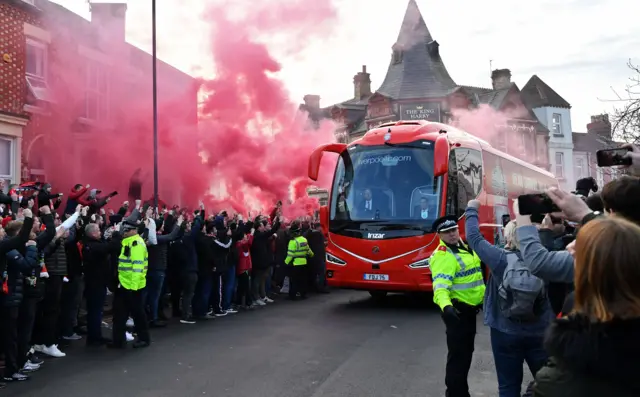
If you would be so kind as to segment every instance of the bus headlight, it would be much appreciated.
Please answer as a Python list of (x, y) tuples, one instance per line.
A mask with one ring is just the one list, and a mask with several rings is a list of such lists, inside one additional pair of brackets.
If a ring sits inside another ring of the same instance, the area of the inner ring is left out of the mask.
[(329, 263), (340, 266), (345, 266), (347, 263), (344, 261), (331, 254), (327, 253), (326, 256), (326, 261)]
[(413, 263), (409, 265), (410, 268), (415, 269), (420, 269), (429, 268), (429, 258), (428, 258)]

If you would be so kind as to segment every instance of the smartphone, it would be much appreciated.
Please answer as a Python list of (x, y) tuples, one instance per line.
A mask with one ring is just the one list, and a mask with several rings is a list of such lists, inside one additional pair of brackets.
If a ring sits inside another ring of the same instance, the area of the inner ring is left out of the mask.
[(560, 210), (546, 194), (541, 193), (537, 194), (532, 194), (520, 195), (518, 198), (519, 211), (521, 215), (533, 215), (546, 214), (556, 212), (560, 212)]
[(624, 158), (625, 154), (631, 149), (627, 148), (620, 148), (618, 149), (608, 149), (598, 150), (596, 153), (597, 162), (597, 166), (601, 167), (624, 166), (628, 166), (632, 164), (631, 158)]
[(119, 194), (118, 193), (117, 191), (116, 191), (114, 191), (110, 193), (108, 197), (113, 197)]

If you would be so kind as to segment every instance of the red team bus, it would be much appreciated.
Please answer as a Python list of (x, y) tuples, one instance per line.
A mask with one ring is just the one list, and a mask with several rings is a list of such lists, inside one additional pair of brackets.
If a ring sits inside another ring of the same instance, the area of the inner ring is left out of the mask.
[(439, 123), (420, 121), (400, 121), (383, 124), (367, 132), (364, 137), (349, 144), (333, 143), (318, 147), (311, 155), (308, 168), (309, 178), (317, 180), (321, 161), (324, 151), (339, 154), (330, 194), (329, 205), (320, 208), (320, 219), (328, 239), (326, 259), (328, 284), (333, 287), (369, 291), (373, 297), (383, 297), (389, 292), (432, 292), (432, 281), (429, 266), (429, 257), (440, 241), (430, 227), (434, 220), (445, 214), (457, 214), (462, 235), (464, 235), (464, 211), (469, 200), (478, 198), (481, 202), (480, 215), (481, 230), (488, 241), (496, 244), (501, 235), (502, 219), (511, 212), (510, 203), (521, 194), (540, 192), (559, 183), (551, 173), (494, 149), (486, 142), (457, 128)]

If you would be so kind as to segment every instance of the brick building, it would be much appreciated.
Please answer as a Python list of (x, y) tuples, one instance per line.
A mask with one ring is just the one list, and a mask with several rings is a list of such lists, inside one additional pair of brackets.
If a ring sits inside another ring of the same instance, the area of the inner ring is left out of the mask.
[(474, 109), (483, 104), (509, 116), (507, 122), (492, 126), (492, 138), (490, 143), (497, 148), (543, 168), (549, 169), (548, 149), (549, 131), (526, 104), (518, 86), (511, 79), (511, 72), (507, 69), (493, 70), (491, 77), (491, 88), (474, 87), (457, 84), (449, 74), (439, 52), (439, 44), (432, 36), (414, 0), (410, 0), (396, 41), (393, 45), (390, 63), (385, 77), (378, 90), (372, 91), (370, 75), (365, 66), (353, 78), (354, 94), (352, 98), (325, 108), (320, 107), (320, 97), (316, 95), (307, 95), (300, 109), (309, 113), (312, 121), (327, 116), (338, 122), (337, 139), (343, 141), (351, 141), (364, 135), (366, 131), (380, 124), (395, 120), (419, 119), (456, 124), (455, 109)]
[[(125, 41), (126, 3), (90, 3), (91, 22), (56, 3), (45, 0), (8, 0), (0, 2), (0, 54), (3, 58), (0, 73), (0, 158), (10, 157), (9, 166), (0, 160), (0, 177), (15, 182), (27, 179), (45, 179), (61, 172), (72, 172), (75, 180), (88, 180), (92, 170), (83, 164), (95, 158), (100, 148), (95, 146), (95, 137), (126, 128), (127, 113), (132, 102), (151, 110), (152, 56)], [(179, 117), (182, 124), (197, 125), (197, 96), (195, 79), (162, 61), (158, 61), (158, 95), (161, 105), (179, 100), (184, 111)], [(45, 151), (53, 151), (72, 165), (64, 170), (59, 170), (49, 156), (40, 155)], [(65, 137), (64, 142), (59, 142), (60, 137)]]

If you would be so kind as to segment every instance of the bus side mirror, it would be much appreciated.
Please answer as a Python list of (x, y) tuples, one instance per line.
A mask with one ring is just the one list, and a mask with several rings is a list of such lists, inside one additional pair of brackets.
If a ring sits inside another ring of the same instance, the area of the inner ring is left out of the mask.
[(322, 229), (325, 236), (328, 234), (329, 216), (328, 206), (321, 206), (319, 210), (319, 218)]
[(317, 147), (312, 153), (309, 159), (308, 168), (308, 175), (311, 180), (317, 181), (321, 162), (324, 152), (328, 152), (340, 154), (345, 150), (347, 145), (343, 143), (330, 143)]
[(448, 166), (449, 158), (448, 160), (449, 150), (449, 143), (445, 135), (441, 135), (437, 137), (435, 142), (434, 155), (434, 177), (442, 176), (446, 174), (448, 170)]

